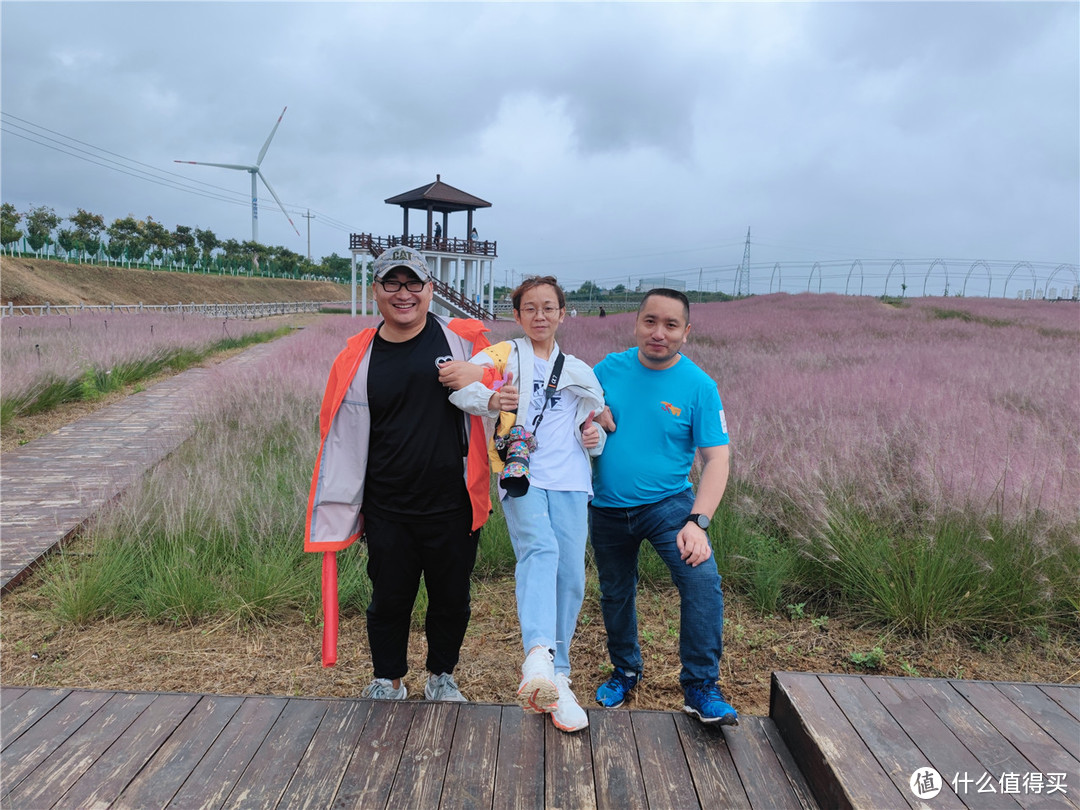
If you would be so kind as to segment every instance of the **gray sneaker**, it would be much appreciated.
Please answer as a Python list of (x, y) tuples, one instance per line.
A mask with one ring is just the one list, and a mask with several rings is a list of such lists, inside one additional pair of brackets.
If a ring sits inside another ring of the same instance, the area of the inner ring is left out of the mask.
[(425, 688), (425, 699), (432, 701), (467, 702), (465, 698), (460, 691), (451, 673), (444, 673), (439, 675), (431, 674), (428, 679)]
[(364, 689), (361, 696), (365, 698), (377, 700), (403, 700), (407, 698), (407, 690), (403, 682), (400, 687), (395, 689), (391, 680), (387, 679), (375, 678), (371, 684)]

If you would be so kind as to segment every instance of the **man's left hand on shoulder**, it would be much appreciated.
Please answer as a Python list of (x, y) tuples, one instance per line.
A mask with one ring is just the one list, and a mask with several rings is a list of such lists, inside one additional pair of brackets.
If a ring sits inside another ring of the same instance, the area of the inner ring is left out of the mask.
[(694, 523), (688, 521), (677, 535), (677, 546), (684, 562), (694, 567), (709, 559), (712, 552), (707, 532)]

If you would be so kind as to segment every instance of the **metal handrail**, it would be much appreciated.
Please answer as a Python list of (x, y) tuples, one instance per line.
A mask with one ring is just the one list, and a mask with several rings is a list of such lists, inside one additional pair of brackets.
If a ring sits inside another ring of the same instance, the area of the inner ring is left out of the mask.
[(138, 314), (151, 312), (200, 315), (238, 319), (251, 319), (277, 315), (316, 312), (326, 309), (348, 309), (350, 301), (309, 301), (305, 302), (240, 303), (183, 303), (164, 305), (129, 304), (87, 305), (63, 305), (47, 303), (38, 305), (15, 305), (11, 303), (0, 307), (0, 317), (66, 315), (97, 312)]
[(495, 320), (496, 316), (474, 302), (469, 300), (456, 289), (436, 278), (432, 277), (435, 294), (444, 304), (449, 303), (475, 318), (483, 320)]

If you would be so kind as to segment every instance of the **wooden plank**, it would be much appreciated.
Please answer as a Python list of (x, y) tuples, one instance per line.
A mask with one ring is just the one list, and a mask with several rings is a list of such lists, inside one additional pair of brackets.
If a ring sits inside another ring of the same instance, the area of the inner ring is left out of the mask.
[[(889, 713), (905, 730), (916, 745), (923, 759), (912, 764), (912, 772), (928, 765), (938, 772), (943, 781), (941, 793), (934, 797), (933, 802), (952, 803), (953, 799), (958, 800), (951, 784), (954, 775), (966, 773), (980, 774), (983, 769), (980, 763), (935, 712), (928, 707), (908, 686), (904, 678), (868, 676), (863, 680)], [(1015, 800), (1006, 795), (983, 794), (979, 807), (988, 810), (1016, 810), (1019, 806)]]
[(801, 807), (792, 791), (780, 789), (784, 786), (790, 787), (789, 780), (756, 718), (740, 717), (740, 726), (720, 729), (749, 805), (757, 808), (775, 806), (776, 810), (794, 810)]
[(16, 700), (27, 692), (27, 688), (8, 686), (0, 686), (0, 710), (11, 702)]
[(529, 810), (543, 806), (545, 791), (545, 731), (546, 717), (524, 712), (519, 706), (503, 706), (499, 729), (499, 752), (495, 779), (494, 810)]
[[(1028, 774), (1034, 770), (1032, 764), (1006, 739), (945, 680), (897, 679), (893, 686), (902, 694), (916, 695), (935, 713), (979, 763), (978, 768), (972, 771), (942, 772), (943, 779), (951, 783), (953, 779), (958, 779), (955, 790), (960, 799), (966, 803), (991, 797), (991, 793), (979, 793), (976, 783), (985, 774), (995, 778), (1004, 773)], [(1045, 806), (1045, 799), (1037, 794), (1012, 794), (1013, 799), (1023, 807)], [(972, 783), (966, 783), (964, 779), (971, 779)]]
[(1080, 720), (1080, 686), (1039, 684), (1039, 688), (1073, 717)]
[(386, 806), (413, 718), (416, 701), (366, 701), (370, 706), (370, 713), (357, 747), (344, 776), (333, 804), (333, 808), (381, 808)]
[(439, 803), (458, 711), (457, 704), (443, 702), (431, 703), (426, 702), (417, 704), (388, 801), (388, 807), (413, 808), (436, 808)]
[(816, 675), (805, 673), (773, 673), (770, 700), (770, 714), (791, 752), (803, 766), (803, 771), (819, 805), (840, 810), (864, 807), (909, 807), (908, 798), (896, 788)]
[[(757, 721), (779, 762), (799, 808), (806, 810), (818, 810), (818, 806), (809, 785), (794, 758), (784, 742), (774, 722), (769, 717), (758, 717)], [(734, 736), (734, 728), (726, 728), (724, 734), (730, 745), (730, 741)], [(748, 781), (744, 777), (744, 784)]]
[(253, 807), (273, 807), (277, 805), (301, 761), (327, 710), (326, 701), (290, 698), (235, 785), (224, 805), (234, 810)]
[(596, 807), (596, 790), (594, 786), (590, 730), (586, 729), (571, 733), (559, 731), (545, 714), (540, 717), (544, 724), (545, 782), (544, 807), (553, 810), (590, 810)]
[(645, 810), (648, 804), (639, 761), (630, 711), (608, 710), (595, 710), (590, 713), (590, 731), (596, 800), (597, 805), (602, 808), (619, 808), (623, 810)]
[(13, 790), (6, 796), (6, 806), (31, 808), (51, 807), (121, 735), (153, 701), (155, 696), (150, 694), (119, 693), (108, 696), (108, 700)]
[(1080, 761), (1062, 746), (1001, 692), (993, 683), (973, 681), (950, 681), (950, 685), (955, 689), (1006, 738), (1035, 766), (1036, 771), (1043, 773), (1059, 772), (1069, 774), (1080, 774)]
[(249, 697), (244, 700), (176, 793), (170, 803), (170, 807), (211, 809), (221, 807), (286, 705), (287, 698)]
[[(995, 686), (1021, 710), (1068, 751), (1080, 751), (1080, 721), (1067, 712), (1040, 689), (1038, 685), (1026, 683), (996, 683)], [(1076, 694), (1080, 699), (1080, 688)]]
[(499, 741), (498, 732), (502, 711), (499, 705), (468, 704), (460, 706), (439, 807), (451, 810), (488, 810), (493, 804), (496, 768), (499, 754)]
[[(848, 677), (822, 677), (821, 682), (901, 794), (916, 800), (910, 788), (910, 780), (914, 772), (925, 764), (916, 744), (904, 729), (893, 717), (860, 676)], [(933, 806), (961, 810), (965, 804), (947, 790), (934, 797)], [(857, 779), (857, 774), (851, 776)]]
[(0, 771), (0, 799), (5, 796), (86, 722), (96, 712), (107, 702), (112, 694), (105, 692), (70, 692), (53, 709), (15, 740), (3, 753), (3, 767)]
[(721, 726), (704, 724), (685, 713), (676, 713), (673, 718), (694, 783), (699, 803), (704, 807), (742, 808), (750, 810), (750, 803), (729, 749)]
[[(678, 731), (670, 713), (654, 711), (631, 711), (642, 777), (650, 807), (667, 807), (690, 808), (699, 806), (689, 766), (682, 754)], [(671, 753), (679, 753), (677, 757)]]
[(22, 733), (50, 711), (71, 693), (69, 689), (38, 690), (10, 689), (5, 688), (1, 692), (5, 702), (0, 712), (0, 728), (4, 732), (0, 741), (0, 751), (4, 750), (19, 737)]
[(371, 701), (349, 700), (335, 700), (329, 704), (323, 719), (280, 802), (279, 807), (302, 810), (330, 807), (356, 749), (371, 709)]
[(198, 764), (244, 701), (242, 697), (221, 697), (209, 695), (202, 697), (167, 740), (120, 794), (110, 810), (143, 810), (150, 807), (165, 807)]
[(110, 806), (118, 796), (198, 702), (198, 696), (181, 694), (152, 695), (153, 701), (124, 731), (108, 749), (103, 752), (53, 807), (57, 810)]

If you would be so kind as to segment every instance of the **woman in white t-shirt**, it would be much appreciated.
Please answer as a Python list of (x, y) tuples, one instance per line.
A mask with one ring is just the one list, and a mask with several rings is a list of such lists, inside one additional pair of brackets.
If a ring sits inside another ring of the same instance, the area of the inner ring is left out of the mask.
[[(475, 382), (451, 394), (451, 401), (467, 412), (500, 418), (497, 432), (515, 439), (524, 430), (534, 438), (510, 442), (506, 461), (492, 453), (492, 470), (500, 474), (500, 496), (516, 558), (516, 596), (525, 657), (517, 699), (527, 711), (551, 713), (554, 724), (563, 731), (577, 731), (589, 725), (587, 717), (570, 688), (569, 648), (584, 595), (588, 500), (592, 497), (590, 456), (599, 455), (606, 436), (592, 418), (604, 408), (602, 389), (591, 368), (579, 359), (560, 352), (555, 333), (565, 317), (565, 296), (554, 277), (527, 277), (512, 294), (514, 316), (526, 336), (497, 344), (478, 353), (470, 362), (495, 369), (500, 376), (496, 392)], [(531, 448), (526, 465), (518, 455), (524, 440)], [(519, 398), (518, 384), (530, 393)]]

